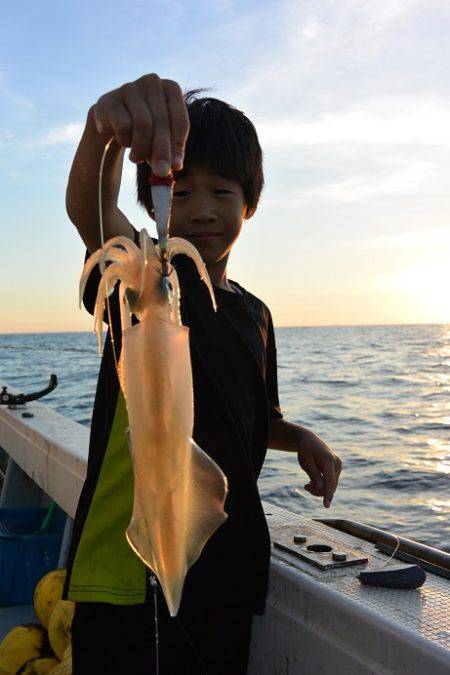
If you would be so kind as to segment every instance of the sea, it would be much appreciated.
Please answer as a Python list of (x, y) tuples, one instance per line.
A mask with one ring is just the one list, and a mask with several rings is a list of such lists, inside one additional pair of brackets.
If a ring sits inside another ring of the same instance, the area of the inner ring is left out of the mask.
[[(376, 326), (314, 327), (276, 328), (280, 404), (285, 419), (311, 429), (323, 439), (342, 460), (343, 468), (331, 508), (325, 509), (321, 498), (310, 495), (303, 487), (309, 480), (299, 465), (296, 453), (269, 450), (259, 481), (260, 492), (264, 499), (294, 512), (314, 518), (347, 518), (375, 526), (448, 551), (450, 545), (450, 325), (382, 325)], [(51, 373), (57, 373), (59, 385), (42, 402), (89, 428), (100, 361), (94, 333), (0, 334), (0, 378), (17, 391), (26, 393), (46, 387)]]

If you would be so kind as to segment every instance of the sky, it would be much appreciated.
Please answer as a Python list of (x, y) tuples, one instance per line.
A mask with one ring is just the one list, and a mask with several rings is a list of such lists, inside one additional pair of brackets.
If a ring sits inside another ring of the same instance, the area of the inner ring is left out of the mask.
[[(256, 216), (247, 221), (230, 257), (228, 275), (267, 303), (277, 326), (343, 325), (450, 322), (450, 192), (450, 136), (449, 43), (450, 3), (446, 0), (235, 0), (154, 0), (24, 1), (17, 3), (7, 0), (2, 3), (2, 39), (0, 43), (0, 333), (92, 330), (93, 318), (78, 307), (77, 290), (85, 249), (65, 210), (65, 192), (70, 166), (90, 107), (104, 93), (151, 72), (177, 81), (182, 88), (209, 87), (209, 94), (235, 105), (254, 122), (264, 153), (265, 186)], [(135, 202), (135, 167), (126, 156), (119, 206), (136, 228), (147, 227), (154, 236), (154, 224)]]

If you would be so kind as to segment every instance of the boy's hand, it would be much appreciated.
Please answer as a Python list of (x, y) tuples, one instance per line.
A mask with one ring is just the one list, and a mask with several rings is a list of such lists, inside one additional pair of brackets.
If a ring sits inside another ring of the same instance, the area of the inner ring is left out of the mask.
[(340, 459), (329, 447), (322, 439), (309, 429), (302, 428), (300, 447), (298, 451), (298, 460), (301, 467), (308, 475), (311, 480), (304, 488), (314, 496), (323, 496), (323, 503), (326, 508), (329, 508), (335, 492), (337, 488), (338, 482), (342, 467), (342, 463)]
[(157, 74), (153, 73), (144, 76), (133, 82), (124, 85), (103, 95), (93, 107), (93, 112), (97, 131), (105, 142), (114, 136), (118, 144), (124, 147), (131, 147), (129, 158), (132, 162), (139, 163), (147, 160), (155, 174), (161, 177), (167, 176), (171, 170), (181, 170), (183, 164), (185, 145), (189, 130), (189, 117), (180, 86), (174, 81), (160, 78)]
[(321, 438), (309, 429), (289, 421), (284, 418), (274, 418), (269, 420), (269, 428), (268, 447), (289, 452), (297, 452), (299, 464), (312, 480), (304, 487), (311, 495), (324, 497), (323, 502), (325, 507), (329, 507), (335, 493), (342, 467), (342, 463), (340, 459)]

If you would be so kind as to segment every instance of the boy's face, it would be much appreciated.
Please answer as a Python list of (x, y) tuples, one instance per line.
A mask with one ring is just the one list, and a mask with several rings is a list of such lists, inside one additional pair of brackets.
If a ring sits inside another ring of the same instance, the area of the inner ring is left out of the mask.
[[(188, 175), (174, 182), (171, 221), (169, 236), (174, 237), (181, 237), (190, 241), (199, 251), (206, 264), (217, 262), (227, 255), (238, 237), (246, 214), (246, 206), (243, 192), (239, 183), (233, 180), (226, 179), (214, 174), (210, 170), (194, 166), (190, 170)], [(207, 234), (213, 235), (207, 238)]]

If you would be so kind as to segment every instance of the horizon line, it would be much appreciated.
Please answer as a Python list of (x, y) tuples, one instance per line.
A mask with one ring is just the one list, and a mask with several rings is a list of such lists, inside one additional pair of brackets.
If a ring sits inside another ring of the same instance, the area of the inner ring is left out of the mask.
[[(281, 325), (274, 325), (274, 328), (343, 328), (352, 327), (356, 328), (369, 327), (389, 327), (418, 326), (450, 326), (450, 322), (413, 322), (411, 323), (378, 323), (356, 324), (325, 324)], [(71, 330), (69, 331), (59, 330), (57, 331), (24, 331), (20, 332), (14, 331), (9, 331), (0, 333), (0, 336), (7, 335), (18, 335), (39, 334), (43, 335), (48, 334), (65, 334), (96, 333), (92, 330)], [(106, 329), (101, 332), (106, 334)]]

